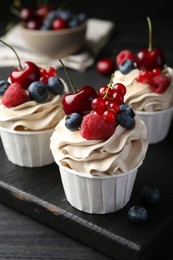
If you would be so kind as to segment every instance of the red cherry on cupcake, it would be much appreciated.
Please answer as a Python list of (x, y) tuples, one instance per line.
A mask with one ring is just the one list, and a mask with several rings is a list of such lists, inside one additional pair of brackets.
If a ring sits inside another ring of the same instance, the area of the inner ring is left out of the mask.
[(137, 67), (140, 69), (150, 70), (150, 71), (154, 69), (155, 68), (163, 68), (164, 64), (165, 64), (165, 60), (163, 52), (160, 48), (152, 48), (152, 29), (151, 22), (149, 17), (147, 17), (148, 26), (149, 30), (149, 44), (148, 48), (145, 48), (138, 51), (135, 56), (135, 62), (137, 63)]
[(97, 97), (97, 93), (93, 87), (89, 86), (83, 86), (83, 87), (72, 93), (69, 93), (64, 96), (62, 100), (62, 106), (64, 111), (66, 115), (76, 112), (82, 115), (85, 114), (87, 114), (91, 109), (91, 101), (95, 98)]
[(81, 88), (77, 90), (74, 86), (74, 84), (73, 84), (69, 74), (66, 69), (62, 61), (60, 60), (59, 60), (65, 71), (65, 72), (70, 84), (73, 91), (72, 93), (65, 94), (62, 100), (62, 107), (66, 115), (70, 114), (75, 112), (80, 114), (83, 115), (87, 113), (91, 110), (91, 101), (98, 96), (96, 91), (93, 87), (89, 86), (84, 86)]
[(31, 82), (32, 83), (34, 81), (40, 80), (39, 79), (41, 75), (40, 70), (38, 66), (32, 62), (28, 61), (23, 64), (23, 66), (22, 66), (18, 55), (14, 49), (8, 44), (2, 40), (0, 38), (0, 42), (1, 42), (10, 48), (15, 54), (18, 60), (19, 64), (19, 68), (15, 69), (10, 75), (10, 79), (12, 83), (14, 83), (16, 82), (20, 84), (23, 89), (27, 89)]
[(16, 82), (20, 84), (23, 87), (21, 88), (27, 89), (31, 82), (39, 80), (41, 73), (40, 75), (40, 71), (37, 65), (32, 62), (30, 62), (28, 61), (23, 64), (22, 69), (20, 68), (18, 68), (15, 70), (10, 74), (10, 78), (12, 83)]

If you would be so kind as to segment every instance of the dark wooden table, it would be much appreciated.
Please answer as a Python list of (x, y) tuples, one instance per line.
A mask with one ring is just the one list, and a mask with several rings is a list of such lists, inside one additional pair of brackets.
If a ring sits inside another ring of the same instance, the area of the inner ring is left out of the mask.
[[(1, 184), (0, 192), (1, 196), (0, 201), (0, 259), (4, 260), (9, 259), (34, 259), (40, 260), (43, 259), (49, 260), (53, 259), (86, 260), (94, 260), (98, 259), (103, 260), (109, 259), (107, 252), (104, 255), (104, 250), (97, 250), (98, 245), (94, 248), (88, 246), (79, 239), (67, 235), (66, 232), (60, 232), (48, 223), (37, 218), (28, 211), (22, 210), (22, 206), (11, 202), (9, 198), (9, 192), (5, 193)], [(135, 12), (129, 14), (125, 12), (122, 5), (120, 12), (112, 10), (111, 8), (98, 7), (98, 11), (95, 16), (89, 9), (91, 15), (100, 18), (105, 18), (114, 20), (117, 25), (117, 29), (111, 40), (97, 58), (101, 57), (110, 56), (122, 49), (128, 48), (135, 51), (147, 45), (147, 26), (145, 20), (145, 14), (142, 18), (138, 12), (134, 15)], [(173, 177), (169, 174), (169, 183), (163, 182), (164, 189), (163, 190), (167, 192), (164, 201), (166, 209), (170, 208), (170, 217), (163, 215), (167, 213), (162, 212), (163, 207), (156, 211), (157, 215), (154, 216), (156, 220), (161, 216), (167, 220), (161, 228), (166, 232), (161, 239), (161, 243), (159, 247), (157, 243), (157, 249), (152, 256), (151, 260), (173, 260), (173, 254), (172, 250), (173, 246), (173, 241), (172, 237), (173, 233), (172, 210), (173, 194), (171, 188), (173, 181)], [(173, 41), (171, 24), (172, 20), (169, 15), (165, 17), (165, 12), (169, 13), (169, 8), (166, 9), (166, 3), (162, 7), (158, 2), (159, 11), (154, 12), (153, 19), (154, 45), (158, 45), (164, 49), (168, 65), (173, 66)], [(160, 145), (156, 146), (151, 149), (151, 154), (149, 154), (148, 159), (153, 170), (153, 174), (159, 173), (157, 182), (161, 185), (162, 181), (160, 175), (160, 171), (164, 171), (164, 164), (167, 174), (172, 172), (171, 160), (172, 152), (172, 128), (171, 129), (168, 140)], [(94, 65), (85, 72), (81, 73), (74, 71), (70, 71), (71, 75), (76, 86), (78, 88), (84, 85), (91, 85), (97, 88), (107, 83), (109, 78), (98, 74)], [(10, 169), (11, 165), (6, 166), (6, 160), (1, 146), (0, 155), (0, 181), (7, 183), (11, 183), (15, 188), (19, 183), (27, 191), (27, 183), (20, 183), (24, 180), (15, 179), (11, 181), (11, 177), (5, 176), (5, 170)], [(0, 79), (7, 77), (12, 68), (6, 68), (0, 67)], [(132, 204), (135, 199), (136, 194), (139, 190), (140, 184), (140, 178), (138, 178), (132, 199)], [(1, 32), (3, 31), (4, 25), (4, 20), (0, 25)], [(162, 149), (165, 149), (167, 158), (162, 155)], [(58, 71), (62, 77), (65, 77), (63, 70)], [(146, 174), (146, 178), (142, 179), (147, 181), (151, 178)], [(131, 259), (128, 253), (124, 259)], [(90, 240), (89, 235), (85, 234), (86, 239)], [(100, 247), (107, 247), (100, 242)], [(164, 17), (162, 20), (162, 13), (164, 13)], [(167, 186), (170, 190), (166, 190)], [(68, 211), (71, 212), (71, 207)], [(157, 168), (157, 161), (159, 166)], [(37, 177), (35, 180), (38, 181)]]

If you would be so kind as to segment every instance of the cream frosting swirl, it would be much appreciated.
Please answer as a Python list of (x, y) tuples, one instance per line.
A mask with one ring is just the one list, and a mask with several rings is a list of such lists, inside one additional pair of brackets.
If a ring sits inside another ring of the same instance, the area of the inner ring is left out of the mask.
[(172, 107), (173, 105), (173, 69), (169, 67), (165, 66), (166, 67), (162, 70), (162, 74), (167, 76), (171, 78), (170, 86), (167, 89), (164, 93), (160, 94), (155, 93), (153, 92), (148, 84), (144, 84), (137, 81), (136, 78), (139, 74), (140, 70), (139, 69), (135, 69), (125, 75), (123, 74), (118, 70), (115, 71), (113, 76), (112, 81), (113, 84), (117, 83), (121, 83), (125, 85), (126, 87), (126, 91), (127, 91), (124, 98), (125, 103), (127, 104), (135, 110), (138, 111), (160, 111), (168, 109)]
[(80, 135), (80, 131), (72, 131), (68, 130), (65, 126), (65, 118), (61, 120), (55, 129), (51, 137), (50, 146), (54, 158), (58, 165), (62, 165), (75, 170), (81, 173), (94, 175), (99, 176), (120, 174), (131, 170), (142, 163), (145, 157), (148, 146), (147, 136), (147, 132), (145, 124), (139, 118), (136, 114), (135, 126), (131, 129), (127, 130), (119, 125), (115, 129), (114, 134), (108, 139), (104, 141), (102, 140), (86, 140)]
[(65, 93), (67, 93), (68, 89), (67, 85), (63, 79), (61, 79), (64, 85), (64, 94), (55, 96), (50, 94), (47, 99), (47, 100), (41, 103), (38, 103), (34, 101), (29, 101), (22, 104), (18, 106), (9, 108), (5, 107), (1, 102), (0, 107), (0, 125), (11, 130), (15, 130), (26, 131), (30, 130), (32, 131), (36, 131), (54, 128), (57, 124), (64, 116), (65, 114), (62, 108), (62, 99)]

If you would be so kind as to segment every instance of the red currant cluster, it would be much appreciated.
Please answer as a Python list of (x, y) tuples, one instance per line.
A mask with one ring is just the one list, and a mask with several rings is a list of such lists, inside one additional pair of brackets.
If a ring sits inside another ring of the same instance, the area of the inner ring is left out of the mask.
[(40, 80), (42, 82), (46, 84), (47, 84), (49, 78), (53, 76), (57, 76), (57, 72), (54, 67), (49, 66), (48, 68), (39, 67), (41, 75)]
[(151, 71), (145, 70), (141, 70), (137, 78), (136, 79), (137, 81), (142, 83), (145, 84), (149, 84), (150, 87), (152, 91), (158, 94), (161, 94), (165, 92), (169, 86), (171, 81), (170, 77), (162, 74), (160, 68), (156, 68)]
[(139, 82), (145, 84), (151, 84), (153, 77), (158, 76), (161, 74), (161, 68), (155, 68), (151, 71), (147, 70), (141, 70), (137, 78), (135, 79)]
[(117, 83), (111, 87), (109, 86), (103, 86), (99, 89), (98, 93), (98, 97), (92, 100), (91, 104), (91, 108), (92, 108), (95, 114), (101, 115), (104, 120), (108, 123), (112, 124), (116, 124), (117, 118), (116, 116), (120, 109), (119, 106), (123, 103), (124, 99), (124, 96), (126, 92), (126, 89), (124, 85), (120, 83)]

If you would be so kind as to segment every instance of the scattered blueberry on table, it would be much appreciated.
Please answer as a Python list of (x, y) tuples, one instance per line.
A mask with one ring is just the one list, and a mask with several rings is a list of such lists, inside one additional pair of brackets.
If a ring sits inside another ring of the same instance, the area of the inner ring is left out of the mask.
[(128, 216), (129, 220), (135, 223), (146, 223), (148, 219), (148, 213), (147, 209), (142, 206), (138, 205), (133, 205), (135, 206), (130, 207), (128, 211)]

